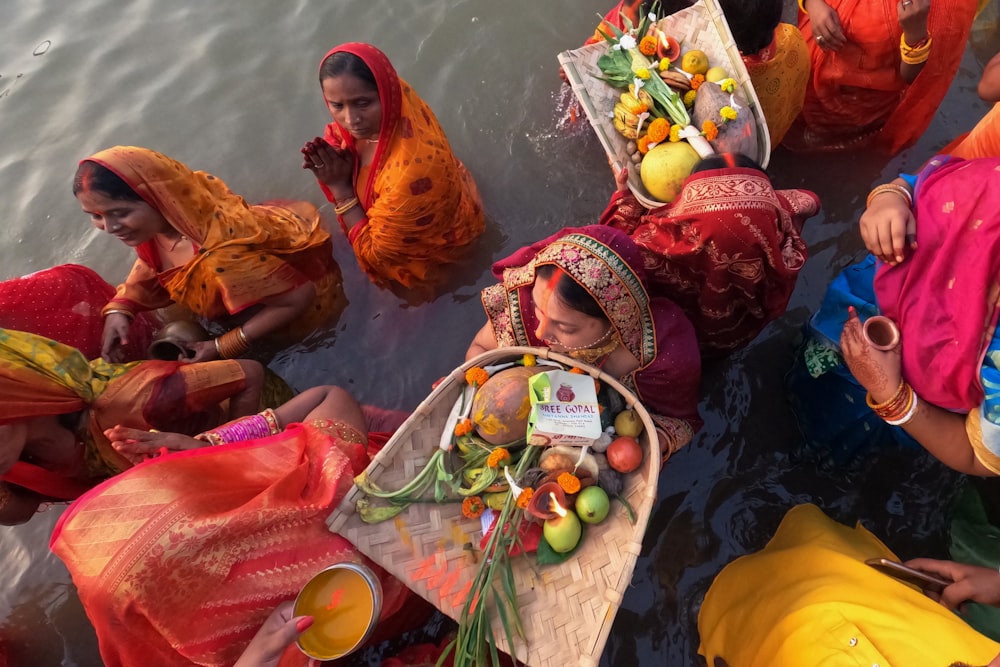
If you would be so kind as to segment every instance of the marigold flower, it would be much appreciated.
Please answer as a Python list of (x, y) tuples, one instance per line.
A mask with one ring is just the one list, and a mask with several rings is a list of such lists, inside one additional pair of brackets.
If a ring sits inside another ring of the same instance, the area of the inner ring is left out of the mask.
[(735, 79), (731, 78), (727, 78), (719, 82), (719, 85), (722, 91), (729, 93), (734, 93), (736, 88), (736, 83)]
[(705, 76), (701, 74), (697, 74), (692, 77), (690, 82), (693, 90), (697, 90), (705, 81)]
[(470, 419), (466, 418), (458, 422), (454, 428), (454, 432), (455, 436), (460, 437), (469, 434), (473, 429), (473, 425)]
[(510, 462), (511, 458), (510, 454), (506, 448), (498, 447), (490, 453), (487, 459), (487, 466), (491, 468), (497, 468), (506, 463)]
[(569, 372), (575, 374), (585, 374), (585, 371), (581, 369), (578, 367), (574, 367), (569, 369)]
[(575, 474), (568, 472), (561, 472), (557, 478), (557, 482), (562, 489), (564, 491), (568, 494), (573, 494), (579, 492), (581, 487), (581, 483), (579, 479)]
[(653, 56), (656, 52), (657, 46), (657, 42), (656, 38), (650, 35), (646, 35), (639, 41), (638, 48), (639, 52), (646, 56)]
[(516, 500), (516, 507), (520, 509), (526, 509), (534, 494), (534, 489), (530, 487), (526, 487), (521, 491)]
[(696, 91), (692, 89), (688, 91), (684, 94), (683, 101), (685, 105), (689, 107), (693, 105), (696, 97)]
[(647, 136), (650, 141), (658, 143), (664, 140), (669, 135), (670, 127), (669, 123), (666, 119), (658, 118), (651, 122), (647, 131)]
[(716, 139), (718, 135), (718, 127), (714, 122), (710, 120), (705, 120), (702, 126), (702, 131), (705, 137), (708, 141), (712, 141)]
[(462, 503), (462, 513), (464, 517), (471, 519), (479, 518), (484, 512), (486, 508), (485, 504), (479, 496), (475, 496), (465, 498)]
[(523, 355), (522, 360), (523, 366), (528, 367), (533, 367), (537, 365), (537, 360), (534, 354), (527, 353)]
[(730, 106), (727, 105), (722, 107), (719, 111), (720, 116), (722, 117), (724, 121), (728, 121), (735, 120), (738, 115), (737, 111)]
[(637, 147), (640, 154), (644, 155), (649, 152), (650, 144), (650, 139), (648, 135), (644, 135), (637, 140)]
[(665, 57), (660, 59), (658, 66), (659, 71), (666, 71), (670, 68), (671, 64), (671, 60)]
[(489, 378), (489, 374), (483, 368), (476, 366), (468, 369), (465, 374), (465, 380), (469, 385), (480, 386), (486, 382)]
[(635, 71), (636, 76), (641, 79), (645, 80), (650, 78), (650, 71), (646, 68), (640, 68)]
[(670, 128), (669, 137), (669, 141), (675, 143), (680, 141), (679, 133), (681, 129), (681, 125), (675, 124)]

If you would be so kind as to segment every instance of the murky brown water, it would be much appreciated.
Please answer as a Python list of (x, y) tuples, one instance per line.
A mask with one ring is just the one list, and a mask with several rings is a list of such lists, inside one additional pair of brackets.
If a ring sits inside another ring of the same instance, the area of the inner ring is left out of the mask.
[[(0, 45), (0, 279), (69, 261), (88, 264), (116, 283), (132, 262), (127, 248), (90, 228), (68, 190), (77, 159), (116, 143), (145, 145), (217, 174), (251, 200), (293, 196), (323, 203), (320, 193), (300, 167), (299, 147), (327, 122), (314, 75), (319, 58), (335, 43), (362, 39), (379, 45), (436, 111), (458, 153), (478, 179), (490, 220), (488, 238), (468, 275), (459, 276), (452, 291), (429, 304), (411, 308), (389, 293), (374, 289), (359, 272), (345, 242), (336, 245), (351, 305), (335, 329), (282, 354), (272, 365), (297, 387), (331, 382), (349, 387), (365, 402), (411, 408), (428, 392), (431, 382), (461, 362), (468, 341), (484, 320), (476, 293), (489, 282), (488, 263), (563, 226), (595, 221), (614, 186), (599, 146), (584, 123), (565, 128), (555, 53), (579, 45), (611, 0), (426, 0), (410, 3), (387, 0), (294, 1), (216, 0), (212, 3), (92, 0), (86, 3), (0, 0), (4, 37)], [(986, 112), (974, 89), (983, 64), (998, 48), (987, 35), (968, 51), (949, 97), (924, 140), (888, 164), (879, 158), (774, 154), (771, 171), (777, 187), (808, 187), (821, 195), (825, 210), (805, 230), (812, 251), (787, 315), (747, 350), (706, 368), (702, 408), (707, 427), (665, 469), (645, 549), (606, 650), (605, 664), (697, 665), (697, 607), (713, 576), (733, 557), (761, 547), (789, 506), (811, 500), (846, 522), (861, 518), (904, 556), (943, 553), (945, 523), (942, 510), (957, 480), (923, 455), (885, 454), (853, 472), (825, 471), (799, 448), (800, 438), (784, 397), (783, 380), (798, 329), (830, 280), (862, 247), (853, 227), (871, 184), (919, 163)], [(23, 527), (0, 531), (0, 641), (7, 645), (12, 665), (99, 665), (96, 643), (64, 568), (46, 549), (58, 507)]]

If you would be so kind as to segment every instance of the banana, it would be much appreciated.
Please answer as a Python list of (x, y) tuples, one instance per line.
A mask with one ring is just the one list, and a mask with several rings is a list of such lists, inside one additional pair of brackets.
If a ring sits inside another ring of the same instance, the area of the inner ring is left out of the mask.
[(629, 139), (637, 139), (637, 134), (638, 116), (630, 111), (625, 105), (620, 102), (615, 105), (613, 113), (614, 115), (613, 122), (616, 129), (624, 136)]
[(634, 114), (639, 114), (648, 111), (648, 105), (638, 98), (632, 91), (634, 87), (630, 85), (630, 92), (623, 92), (620, 96), (620, 103), (628, 109), (628, 111)]
[(654, 102), (650, 94), (641, 88), (636, 95), (634, 84), (629, 84), (628, 89), (629, 93), (637, 97), (637, 98), (641, 104), (645, 105), (646, 110), (652, 110), (654, 107)]
[(677, 91), (686, 92), (692, 88), (690, 81), (684, 73), (674, 70), (667, 70), (659, 73), (664, 82), (671, 88)]

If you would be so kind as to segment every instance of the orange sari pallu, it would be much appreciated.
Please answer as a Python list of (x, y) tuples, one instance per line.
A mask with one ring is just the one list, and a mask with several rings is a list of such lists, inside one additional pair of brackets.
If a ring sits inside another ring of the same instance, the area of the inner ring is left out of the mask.
[[(360, 266), (376, 284), (383, 285), (394, 282), (405, 287), (430, 286), (439, 282), (443, 265), (455, 263), (464, 257), (471, 243), (481, 235), (485, 227), (483, 209), (476, 184), (464, 165), (452, 152), (448, 141), (433, 112), (409, 85), (400, 78), (384, 53), (369, 44), (351, 43), (336, 47), (326, 54), (321, 63), (334, 53), (347, 52), (361, 58), (374, 75), (382, 108), (382, 117), (377, 146), (371, 165), (363, 167), (353, 136), (335, 122), (326, 127), (324, 138), (330, 145), (351, 151), (355, 159), (354, 188), (367, 217), (348, 231), (341, 217), (340, 223), (354, 250)], [(332, 194), (324, 184), (319, 183), (328, 199), (333, 202)]]
[(785, 23), (779, 23), (774, 32), (774, 39), (771, 44), (758, 54), (742, 56), (758, 98), (768, 127), (772, 149), (778, 146), (802, 109), (810, 74), (810, 59), (809, 52), (802, 34), (795, 26)]
[[(67, 565), (88, 615), (97, 632), (102, 657), (107, 667), (195, 665), (232, 665), (275, 606), (294, 597), (308, 578), (332, 563), (347, 561), (364, 562), (379, 575), (383, 590), (382, 622), (402, 607), (408, 589), (358, 553), (348, 541), (328, 530), (324, 521), (346, 493), (367, 461), (363, 435), (341, 424), (318, 419), (312, 423), (296, 425), (268, 438), (178, 453), (145, 462), (93, 489), (72, 505), (57, 523), (51, 542), (52, 551)], [(307, 659), (293, 646), (286, 651), (282, 664), (306, 665)]]
[(108, 308), (125, 308), (133, 312), (157, 309), (177, 302), (199, 316), (214, 320), (241, 313), (267, 297), (282, 294), (310, 280), (316, 286), (316, 296), (310, 307), (281, 334), (282, 343), (299, 340), (335, 316), (345, 304), (340, 269), (333, 260), (331, 236), (322, 228), (317, 209), (307, 202), (281, 201), (252, 206), (230, 191), (223, 181), (206, 172), (194, 171), (174, 159), (145, 148), (118, 146), (85, 158), (112, 170), (177, 230), (195, 243), (196, 255), (182, 266), (162, 271), (154, 241), (137, 246), (138, 259)]
[(789, 132), (785, 143), (789, 148), (805, 150), (839, 150), (855, 148), (874, 148), (893, 155), (916, 141), (928, 127), (958, 68), (975, 15), (977, 0), (935, 0), (930, 9), (928, 30), (933, 39), (930, 57), (915, 80), (908, 86), (899, 74), (901, 28), (898, 21), (896, 0), (830, 0), (828, 4), (837, 12), (848, 42), (836, 52), (820, 49), (814, 38), (809, 16), (799, 11), (799, 27), (810, 50), (812, 74), (801, 116)]

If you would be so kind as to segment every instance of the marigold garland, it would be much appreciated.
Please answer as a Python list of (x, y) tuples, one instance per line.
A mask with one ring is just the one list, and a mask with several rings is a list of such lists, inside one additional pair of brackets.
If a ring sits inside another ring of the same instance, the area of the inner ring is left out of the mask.
[(649, 34), (641, 39), (638, 45), (638, 49), (640, 53), (646, 56), (651, 56), (655, 54), (657, 49), (657, 39)]
[(489, 374), (482, 367), (475, 366), (468, 369), (465, 374), (465, 379), (468, 385), (480, 386), (486, 382), (489, 378)]
[(578, 477), (572, 473), (568, 472), (561, 472), (557, 478), (557, 482), (562, 489), (564, 491), (568, 494), (573, 494), (579, 492), (581, 487), (581, 483)]
[(695, 74), (690, 81), (692, 90), (698, 90), (705, 81), (704, 75), (700, 74)]
[(454, 430), (455, 437), (460, 437), (471, 433), (473, 429), (473, 425), (470, 419), (466, 418), (457, 423)]
[(705, 137), (709, 141), (714, 141), (718, 136), (718, 127), (714, 122), (710, 120), (705, 120), (702, 126), (702, 131)]
[(728, 121), (735, 120), (738, 115), (737, 111), (730, 106), (727, 105), (722, 107), (719, 111), (720, 116), (722, 117), (724, 121)]
[(657, 118), (651, 122), (647, 130), (647, 136), (651, 142), (659, 143), (668, 137), (670, 129), (669, 122), (665, 119), (661, 118)]
[(665, 57), (660, 59), (658, 66), (659, 71), (666, 71), (670, 68), (671, 64), (671, 60)]
[(648, 135), (644, 135), (637, 140), (637, 148), (640, 154), (644, 155), (649, 152), (650, 146), (650, 139)]
[(530, 487), (526, 487), (521, 491), (516, 500), (516, 506), (520, 509), (526, 509), (534, 494), (534, 489)]
[(736, 88), (736, 83), (735, 79), (731, 78), (727, 78), (718, 83), (720, 87), (723, 92), (734, 93)]
[(511, 456), (507, 449), (499, 446), (490, 453), (487, 459), (487, 466), (491, 468), (497, 468), (511, 460)]
[(692, 106), (695, 100), (697, 92), (693, 89), (688, 91), (684, 94), (683, 101), (685, 105), (689, 107)]
[(649, 69), (645, 68), (638, 68), (635, 72), (637, 77), (644, 80), (649, 79), (651, 75)]
[(675, 124), (670, 128), (669, 137), (669, 141), (675, 143), (680, 141), (679, 133), (681, 129), (681, 125)]
[(479, 496), (472, 496), (464, 499), (462, 503), (462, 513), (464, 517), (471, 519), (479, 518), (484, 512), (486, 508), (485, 504)]

